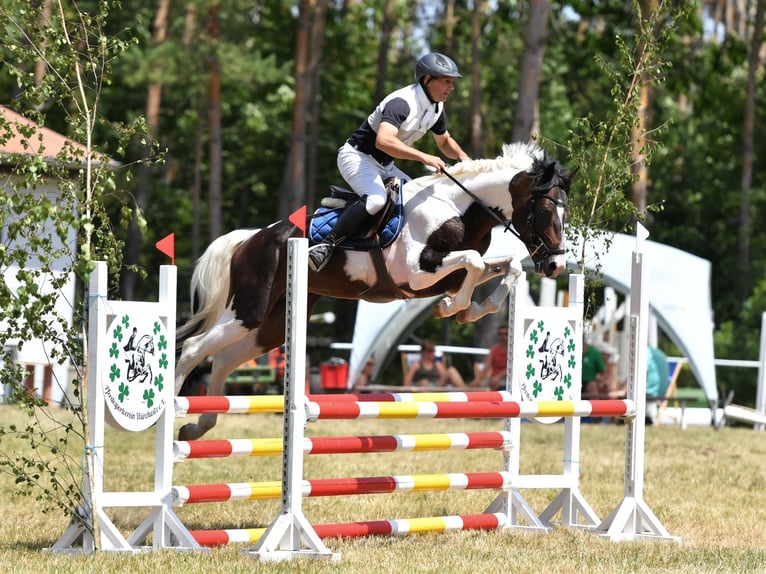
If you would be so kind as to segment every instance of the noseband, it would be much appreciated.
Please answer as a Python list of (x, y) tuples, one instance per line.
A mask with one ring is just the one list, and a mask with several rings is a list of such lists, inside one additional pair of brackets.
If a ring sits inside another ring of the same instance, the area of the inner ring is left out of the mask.
[[(567, 252), (563, 249), (551, 249), (537, 232), (535, 222), (536, 203), (538, 199), (547, 199), (551, 201), (558, 207), (567, 207), (569, 202), (554, 197), (548, 193), (535, 194), (531, 191), (532, 198), (530, 201), (530, 209), (525, 222), (526, 227), (532, 229), (532, 238), (535, 248), (531, 253), (535, 266), (538, 271), (542, 269), (543, 263), (549, 257), (553, 255), (560, 255)], [(523, 242), (524, 241), (520, 233), (512, 227), (511, 221), (503, 219), (499, 214), (497, 209), (490, 208), (487, 204), (468, 189), (458, 180), (445, 170), (441, 172), (473, 199), (505, 228), (505, 232), (510, 232)], [(534, 254), (542, 253), (542, 258), (539, 262), (534, 260)]]
[(553, 249), (546, 243), (544, 238), (537, 233), (535, 222), (536, 204), (538, 199), (545, 199), (549, 200), (559, 207), (567, 208), (569, 202), (554, 197), (548, 193), (533, 195), (530, 201), (530, 209), (526, 219), (526, 226), (531, 227), (533, 234), (533, 241), (536, 246), (532, 254), (534, 261), (534, 255), (540, 253), (542, 257), (539, 262), (535, 261), (536, 268), (542, 268), (543, 262), (553, 255), (559, 255), (567, 253), (565, 249)]

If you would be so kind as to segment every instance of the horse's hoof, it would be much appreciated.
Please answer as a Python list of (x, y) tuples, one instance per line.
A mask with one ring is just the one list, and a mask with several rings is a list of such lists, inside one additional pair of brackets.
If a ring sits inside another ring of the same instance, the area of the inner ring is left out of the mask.
[(183, 426), (179, 429), (178, 436), (178, 441), (186, 441), (195, 440), (198, 438), (198, 434), (195, 428), (197, 425), (193, 423), (190, 423)]

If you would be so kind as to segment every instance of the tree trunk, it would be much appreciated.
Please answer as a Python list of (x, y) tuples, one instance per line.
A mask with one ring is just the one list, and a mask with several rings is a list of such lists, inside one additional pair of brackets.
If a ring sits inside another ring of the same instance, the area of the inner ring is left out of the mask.
[(480, 73), (480, 49), (479, 45), (481, 40), (482, 17), (486, 9), (486, 1), (481, 2), (475, 1), (472, 16), (471, 43), (472, 54), (471, 69), (471, 156), (477, 158), (483, 157), (482, 138), (481, 90)]
[[(162, 83), (158, 81), (149, 84), (147, 92), (146, 115), (147, 133), (147, 142), (143, 150), (137, 185), (134, 194), (136, 209), (144, 212), (149, 194), (151, 167), (151, 147), (158, 134), (162, 92)], [(129, 225), (125, 244), (124, 263), (126, 267), (138, 265), (140, 257), (142, 241), (141, 233), (135, 215)], [(170, 0), (158, 0), (156, 13), (153, 24), (153, 46), (158, 46), (164, 43), (167, 37), (168, 19)], [(137, 278), (137, 273), (126, 268), (120, 273), (120, 295), (125, 300), (133, 300)], [(156, 72), (160, 69), (159, 64), (155, 64), (152, 69)], [(161, 73), (155, 73), (155, 77), (162, 77)]]
[(445, 35), (444, 50), (449, 56), (454, 58), (453, 49), (453, 44), (455, 21), (454, 8), (455, 10), (455, 4), (454, 0), (445, 0), (444, 5), (444, 17)]
[(549, 0), (532, 0), (529, 4), (529, 18), (525, 43), (525, 48), (521, 64), (518, 100), (514, 115), (511, 141), (528, 141), (532, 135), (534, 126), (539, 123), (536, 119), (537, 103), (542, 65), (547, 35), (547, 26), (549, 11)]
[(374, 96), (374, 105), (376, 105), (386, 96), (386, 84), (389, 52), (391, 37), (394, 27), (393, 12), (396, 4), (395, 0), (386, 0), (380, 34), (380, 40), (377, 57), (378, 69), (378, 73), (376, 77), (376, 84)]
[(751, 190), (753, 174), (754, 156), (754, 137), (756, 106), (756, 88), (757, 74), (760, 68), (760, 52), (763, 39), (764, 17), (764, 0), (757, 0), (755, 19), (748, 58), (748, 76), (744, 115), (743, 138), (743, 158), (739, 219), (739, 231), (740, 235), (738, 259), (740, 275), (745, 280), (739, 281), (740, 289), (739, 297), (742, 303), (748, 298), (747, 287), (750, 283), (747, 279), (750, 274), (750, 266)]
[(293, 108), (293, 118), (291, 144), (285, 168), (280, 194), (279, 219), (285, 219), (305, 203), (306, 194), (305, 175), (306, 137), (306, 128), (311, 86), (309, 67), (310, 56), (309, 52), (311, 24), (317, 0), (300, 0), (295, 55), (295, 100)]
[(207, 20), (207, 27), (210, 43), (210, 56), (208, 61), (209, 77), (209, 115), (208, 119), (210, 135), (209, 150), (208, 223), (208, 235), (211, 242), (222, 234), (222, 145), (221, 122), (221, 87), (220, 68), (217, 51), (219, 36), (219, 4), (215, 4), (208, 7)]
[(311, 85), (309, 92), (310, 119), (306, 187), (306, 203), (312, 210), (315, 205), (315, 199), (317, 194), (316, 181), (318, 154), (318, 143), (320, 139), (320, 98), (316, 96), (320, 93), (320, 66), (322, 58), (323, 44), (325, 33), (325, 17), (328, 0), (318, 0), (311, 32), (311, 46), (310, 50), (311, 58), (309, 65), (309, 73)]
[[(51, 10), (52, 0), (44, 0), (42, 4), (42, 9), (39, 15), (38, 21), (40, 25), (40, 30), (45, 30), (51, 20)], [(35, 64), (34, 79), (35, 86), (41, 87), (47, 70), (47, 61), (43, 58), (39, 58)], [(41, 51), (45, 52), (49, 43), (48, 36), (44, 33), (41, 38)], [(35, 9), (39, 9), (40, 7), (36, 5)]]
[[(639, 72), (641, 76), (639, 88), (639, 104), (637, 122), (632, 129), (632, 161), (634, 178), (631, 188), (632, 201), (636, 205), (639, 217), (646, 215), (647, 199), (648, 176), (645, 156), (646, 134), (651, 124), (649, 116), (651, 101), (651, 92), (648, 82), (648, 74), (641, 65)], [(658, 0), (641, 0), (640, 5), (642, 28), (649, 23), (658, 6)], [(638, 50), (639, 54), (644, 54), (646, 46), (639, 46)], [(646, 36), (641, 34), (642, 39)]]

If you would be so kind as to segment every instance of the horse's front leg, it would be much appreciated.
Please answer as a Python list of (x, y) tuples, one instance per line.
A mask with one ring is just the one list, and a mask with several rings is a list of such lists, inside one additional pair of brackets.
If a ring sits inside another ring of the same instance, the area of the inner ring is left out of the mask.
[(451, 316), (468, 307), (471, 303), (471, 298), (474, 290), (485, 272), (485, 264), (478, 252), (471, 250), (451, 252), (443, 259), (431, 283), (433, 283), (455, 271), (463, 268), (466, 272), (466, 276), (457, 292), (451, 296), (444, 296), (435, 307), (433, 312), (434, 318), (442, 318)]
[(480, 303), (473, 301), (468, 308), (458, 313), (455, 320), (459, 323), (463, 323), (474, 322), (486, 315), (499, 311), (510, 292), (512, 286), (522, 274), (522, 270), (521, 263), (515, 259), (505, 259), (505, 263), (503, 264), (496, 260), (487, 260), (488, 269), (486, 270), (487, 280), (497, 276), (498, 269), (505, 267), (505, 273), (503, 278), (496, 288), (485, 300)]

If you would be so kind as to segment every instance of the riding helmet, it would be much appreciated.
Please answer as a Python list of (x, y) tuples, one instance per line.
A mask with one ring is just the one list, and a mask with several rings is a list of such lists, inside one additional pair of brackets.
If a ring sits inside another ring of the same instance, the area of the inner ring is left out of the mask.
[(450, 58), (440, 53), (428, 53), (419, 59), (416, 65), (416, 71), (415, 75), (418, 82), (426, 75), (434, 77), (443, 77), (462, 78), (456, 63)]

